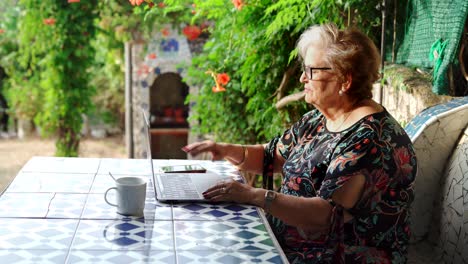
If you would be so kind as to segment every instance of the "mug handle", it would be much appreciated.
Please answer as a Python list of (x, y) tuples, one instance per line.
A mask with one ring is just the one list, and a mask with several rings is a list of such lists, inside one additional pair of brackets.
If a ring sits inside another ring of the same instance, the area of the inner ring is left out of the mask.
[(106, 202), (107, 203), (112, 206), (117, 207), (117, 205), (112, 203), (108, 201), (107, 196), (108, 192), (113, 189), (115, 189), (117, 192), (117, 188), (116, 187), (112, 187), (107, 190), (106, 191), (104, 195), (104, 198)]

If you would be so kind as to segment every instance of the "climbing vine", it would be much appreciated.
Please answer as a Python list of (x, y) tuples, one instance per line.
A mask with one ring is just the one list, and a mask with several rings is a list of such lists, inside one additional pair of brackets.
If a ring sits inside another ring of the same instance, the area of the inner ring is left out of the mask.
[(97, 0), (68, 1), (58, 0), (22, 0), (18, 3), (26, 12), (20, 21), (19, 36), (19, 60), (25, 72), (21, 81), (15, 88), (19, 90), (27, 90), (37, 95), (36, 100), (37, 107), (34, 118), (36, 124), (38, 124), (45, 135), (57, 135), (56, 156), (78, 156), (81, 129), (83, 121), (83, 116), (91, 107), (91, 98), (94, 93), (94, 88), (89, 85), (90, 76), (88, 69), (92, 63), (95, 52), (90, 43), (95, 34), (95, 28), (94, 21), (97, 17)]

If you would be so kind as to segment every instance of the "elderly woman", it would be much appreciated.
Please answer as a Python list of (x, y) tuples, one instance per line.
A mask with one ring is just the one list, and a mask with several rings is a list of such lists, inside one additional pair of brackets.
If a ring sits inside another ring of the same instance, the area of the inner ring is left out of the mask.
[(416, 158), (409, 138), (399, 124), (383, 107), (372, 100), (371, 86), (379, 77), (379, 55), (376, 47), (368, 37), (356, 30), (339, 30), (334, 24), (309, 27), (302, 35), (297, 46), (303, 65), (303, 72), (299, 80), (304, 84), (305, 101), (315, 107), (281, 135), (264, 145), (237, 145), (208, 141), (193, 143), (183, 149), (193, 155), (210, 151), (215, 159), (226, 159), (243, 170), (258, 173), (281, 172), (283, 177), (280, 191), (276, 192), (262, 188), (256, 188), (235, 181), (222, 183), (209, 189), (203, 195), (213, 201), (231, 201), (261, 206), (269, 215), (269, 222), (289, 261), (293, 263), (356, 263), (398, 263), (405, 262), (409, 237), (409, 207), (413, 199), (413, 183), (416, 172)]

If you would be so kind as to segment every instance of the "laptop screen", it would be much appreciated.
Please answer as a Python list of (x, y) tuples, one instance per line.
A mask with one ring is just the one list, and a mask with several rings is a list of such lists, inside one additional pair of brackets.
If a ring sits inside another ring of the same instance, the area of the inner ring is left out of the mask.
[(155, 176), (152, 158), (151, 147), (151, 141), (150, 130), (149, 119), (148, 119), (144, 109), (141, 108), (142, 116), (144, 120), (144, 131), (145, 135), (144, 136), (146, 139), (146, 156), (150, 164), (151, 170), (151, 174), (153, 186), (155, 194), (156, 196), (156, 185)]

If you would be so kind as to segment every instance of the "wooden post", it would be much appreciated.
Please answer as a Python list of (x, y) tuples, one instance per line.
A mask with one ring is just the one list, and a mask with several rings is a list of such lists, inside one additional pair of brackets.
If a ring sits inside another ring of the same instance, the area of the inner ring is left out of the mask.
[(378, 103), (383, 104), (383, 84), (384, 72), (385, 52), (385, 33), (386, 13), (386, 0), (383, 0), (381, 4), (382, 20), (381, 44), (381, 76), (382, 80), (381, 80), (378, 98)]
[(127, 156), (129, 158), (134, 158), (134, 149), (133, 130), (133, 126), (132, 91), (132, 44), (129, 42), (125, 42), (125, 50), (124, 48), (125, 56), (125, 115), (125, 137)]

